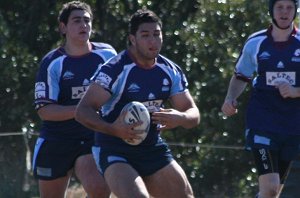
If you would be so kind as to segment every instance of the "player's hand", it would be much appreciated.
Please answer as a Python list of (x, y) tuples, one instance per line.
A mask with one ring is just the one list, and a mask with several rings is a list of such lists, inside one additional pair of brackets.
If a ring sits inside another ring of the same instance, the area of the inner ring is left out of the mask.
[(124, 121), (126, 112), (121, 112), (121, 113), (119, 116), (112, 125), (112, 133), (113, 135), (122, 139), (141, 139), (140, 134), (144, 133), (144, 131), (135, 130), (134, 127), (138, 126), (142, 124), (142, 121), (134, 123), (129, 124)]
[(280, 82), (276, 85), (276, 89), (277, 87), (279, 91), (281, 96), (284, 98), (294, 98), (299, 97), (299, 89), (296, 88), (290, 85), (289, 83), (285, 82)]
[(237, 105), (237, 101), (235, 100), (224, 99), (226, 100), (224, 102), (221, 109), (224, 114), (224, 115), (229, 116), (231, 116), (237, 113), (238, 112)]
[(160, 110), (152, 113), (152, 117), (151, 118), (153, 123), (156, 124), (157, 124), (159, 130), (165, 130), (174, 128), (180, 126), (180, 124), (182, 117), (182, 113), (174, 109), (166, 109), (160, 108)]

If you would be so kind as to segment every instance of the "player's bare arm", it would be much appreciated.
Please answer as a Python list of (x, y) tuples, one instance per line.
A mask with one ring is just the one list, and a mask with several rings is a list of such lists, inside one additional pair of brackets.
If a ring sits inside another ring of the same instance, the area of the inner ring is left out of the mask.
[(192, 97), (188, 91), (172, 96), (170, 100), (172, 105), (173, 109), (165, 109), (161, 108), (159, 112), (154, 112), (152, 115), (152, 119), (154, 123), (162, 125), (161, 130), (170, 129), (180, 126), (181, 126), (185, 128), (191, 128), (197, 126), (200, 122), (200, 114), (198, 109)]
[(103, 87), (96, 83), (91, 83), (86, 93), (79, 103), (77, 107), (75, 116), (76, 120), (85, 126), (92, 129), (96, 131), (100, 131), (104, 133), (125, 139), (130, 139), (139, 138), (137, 134), (133, 129), (134, 127), (139, 125), (141, 123), (126, 124), (124, 121), (124, 115), (122, 114), (117, 118), (115, 122), (109, 123), (101, 119), (97, 112), (104, 103), (109, 100), (111, 96), (109, 92), (104, 89)]
[(237, 99), (241, 94), (246, 87), (247, 86), (247, 82), (237, 79), (235, 75), (231, 78), (229, 86), (228, 91), (221, 109), (222, 109), (222, 112), (227, 116), (231, 116), (237, 113)]
[(74, 118), (75, 114), (76, 105), (66, 106), (55, 104), (49, 104), (47, 105), (42, 107), (38, 110), (38, 114), (39, 116), (42, 120), (55, 121), (62, 121), (72, 119)]

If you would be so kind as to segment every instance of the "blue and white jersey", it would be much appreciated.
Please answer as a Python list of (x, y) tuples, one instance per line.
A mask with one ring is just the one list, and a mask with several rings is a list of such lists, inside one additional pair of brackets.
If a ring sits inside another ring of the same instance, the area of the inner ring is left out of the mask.
[[(67, 55), (63, 48), (58, 48), (50, 52), (42, 59), (39, 70), (37, 74), (35, 86), (35, 108), (38, 109), (48, 104), (55, 104), (67, 106), (72, 105), (76, 105), (84, 94), (90, 83), (90, 79), (99, 67), (109, 59), (117, 54), (115, 50), (110, 45), (103, 43), (92, 43), (92, 51), (86, 55), (80, 56), (71, 56)], [(94, 133), (73, 119), (69, 120), (61, 121), (43, 121), (40, 132), (40, 136), (46, 139), (72, 139), (93, 138)]]
[[(149, 69), (144, 69), (138, 66), (131, 58), (127, 50), (123, 51), (101, 67), (101, 69), (94, 75), (92, 79), (101, 85), (105, 89), (111, 93), (111, 99), (102, 107), (101, 112), (102, 118), (108, 122), (113, 122), (119, 115), (123, 107), (128, 103), (132, 101), (137, 101), (141, 102), (146, 106), (150, 113), (156, 111), (161, 107), (163, 107), (164, 102), (174, 95), (187, 91), (187, 86), (188, 84), (185, 76), (179, 66), (163, 56), (159, 55), (153, 68)], [(96, 144), (108, 147), (121, 146), (128, 147), (129, 145), (119, 138), (101, 133), (96, 133)], [(156, 125), (152, 124), (145, 140), (138, 146), (147, 145), (154, 145), (162, 142), (159, 132)]]
[(300, 119), (300, 98), (283, 98), (276, 87), (276, 83), (284, 81), (295, 87), (300, 87), (300, 32), (295, 28), (286, 42), (274, 42), (273, 38), (271, 35), (272, 26), (270, 28), (256, 33), (250, 36), (246, 42), (236, 65), (235, 71), (237, 78), (248, 80), (250, 80), (254, 77), (252, 84), (253, 88), (248, 106), (247, 117), (247, 128), (277, 133), (290, 134), (296, 134), (300, 135), (300, 125), (298, 124)]

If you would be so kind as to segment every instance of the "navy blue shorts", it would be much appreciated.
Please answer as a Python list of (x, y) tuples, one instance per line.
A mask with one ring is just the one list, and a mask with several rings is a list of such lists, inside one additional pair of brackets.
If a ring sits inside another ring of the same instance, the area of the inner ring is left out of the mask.
[(148, 146), (130, 147), (126, 149), (120, 149), (97, 147), (93, 147), (93, 154), (98, 168), (101, 174), (104, 174), (105, 170), (111, 165), (115, 163), (126, 163), (132, 166), (142, 177), (147, 176), (154, 174), (154, 173), (167, 165), (172, 161), (173, 161), (173, 157), (170, 150), (166, 144), (162, 144), (158, 146)]
[(247, 150), (251, 150), (251, 148), (261, 149), (263, 148), (272, 151), (277, 151), (278, 155), (278, 159), (288, 161), (290, 161), (295, 159), (299, 153), (300, 135), (292, 135), (286, 134), (272, 133), (253, 130), (248, 130), (246, 133), (246, 148)]
[(62, 177), (66, 176), (69, 170), (70, 170), (74, 167), (76, 159), (80, 156), (93, 153), (91, 148), (94, 144), (94, 140), (85, 141), (77, 140), (60, 141), (54, 140), (46, 140), (43, 138), (38, 138), (35, 146), (33, 160), (33, 170), (35, 178), (43, 180), (51, 180)]

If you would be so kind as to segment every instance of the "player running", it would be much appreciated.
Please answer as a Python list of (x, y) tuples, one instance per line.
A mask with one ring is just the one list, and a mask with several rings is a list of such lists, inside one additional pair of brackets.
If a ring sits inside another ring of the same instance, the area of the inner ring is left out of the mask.
[(89, 41), (92, 29), (92, 21), (93, 17), (90, 6), (85, 3), (77, 1), (73, 1), (63, 5), (58, 18), (59, 22), (60, 31), (65, 40), (62, 46), (49, 52), (42, 60), (35, 84), (35, 107), (42, 121), (42, 125), (39, 138), (37, 140), (34, 153), (33, 166), (34, 175), (39, 181), (39, 188), (41, 197), (46, 198), (50, 197), (61, 198), (65, 197), (66, 191), (73, 171), (87, 193), (89, 198), (98, 197), (109, 197), (110, 191), (102, 176), (98, 173), (92, 154), (91, 148), (94, 143), (94, 132), (74, 120), (76, 105), (84, 94), (90, 83), (90, 78), (103, 63), (116, 54), (115, 50), (110, 45), (103, 43), (97, 43)]
[(228, 90), (222, 109), (223, 113), (229, 117), (237, 113), (237, 99), (250, 81), (252, 84), (252, 91), (248, 105), (246, 125), (246, 145), (253, 153), (259, 177), (259, 192), (257, 197), (262, 198), (274, 198), (279, 196), (286, 178), (288, 174), (292, 160), (298, 155), (300, 139), (300, 126), (299, 124), (300, 116), (300, 32), (294, 26), (294, 20), (296, 16), (297, 6), (297, 0), (269, 0), (269, 12), (272, 19), (272, 24), (268, 29), (257, 32), (251, 35), (246, 42), (236, 64), (235, 72), (230, 82)]
[[(86, 126), (97, 131), (96, 138), (98, 146), (95, 150), (95, 158), (112, 192), (118, 197), (126, 198), (139, 197), (169, 197), (176, 198), (193, 197), (192, 188), (183, 170), (174, 159), (169, 148), (160, 135), (160, 130), (171, 129), (181, 126), (185, 128), (189, 128), (197, 126), (200, 120), (200, 114), (187, 88), (187, 81), (182, 71), (174, 62), (159, 54), (162, 44), (161, 20), (150, 10), (139, 10), (132, 16), (129, 26), (129, 47), (101, 67), (100, 71), (93, 77), (94, 82), (80, 102), (76, 115), (76, 119)], [(119, 115), (123, 107), (130, 101), (138, 101), (143, 103), (152, 114), (152, 124), (147, 137), (141, 144), (134, 146), (128, 144), (122, 139), (135, 139), (139, 137), (132, 128), (138, 124), (126, 125), (124, 121), (124, 115)], [(173, 108), (164, 108), (163, 104), (169, 100)], [(96, 113), (101, 108), (102, 118)]]

